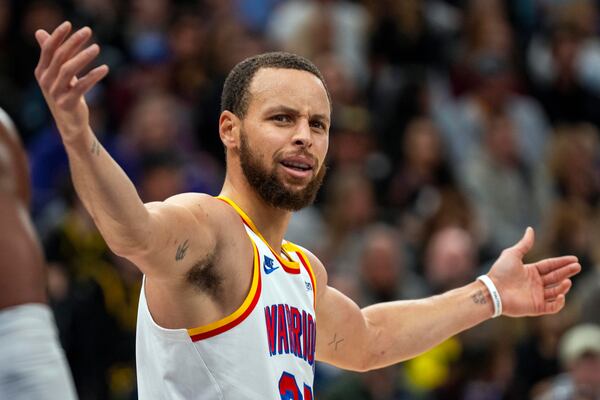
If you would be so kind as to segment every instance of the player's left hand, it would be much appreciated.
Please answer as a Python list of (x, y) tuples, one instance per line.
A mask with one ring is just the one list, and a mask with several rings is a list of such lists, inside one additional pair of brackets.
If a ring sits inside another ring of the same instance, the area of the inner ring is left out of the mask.
[(555, 313), (561, 310), (565, 304), (565, 296), (571, 287), (570, 277), (580, 272), (581, 266), (575, 256), (566, 256), (546, 259), (530, 264), (523, 264), (522, 260), (526, 253), (532, 248), (534, 241), (534, 232), (532, 228), (527, 228), (523, 238), (513, 246), (504, 250), (492, 267), (488, 274), (498, 289), (503, 304), (503, 315), (515, 317), (520, 316), (531, 316)]

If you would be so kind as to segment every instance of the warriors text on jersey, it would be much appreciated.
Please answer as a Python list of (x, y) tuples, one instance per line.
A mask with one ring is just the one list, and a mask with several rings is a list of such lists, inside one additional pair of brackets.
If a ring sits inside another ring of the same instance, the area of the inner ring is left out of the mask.
[(308, 260), (301, 248), (286, 241), (282, 247), (290, 259), (272, 250), (246, 214), (229, 199), (221, 197), (240, 214), (253, 245), (254, 255), (253, 277), (250, 290), (242, 305), (233, 314), (206, 326), (190, 329), (166, 329), (157, 325), (150, 316), (142, 286), (138, 315), (136, 351), (139, 399), (149, 399), (295, 399), (312, 400), (312, 390), (315, 362), (316, 334), (315, 303), (315, 278)]

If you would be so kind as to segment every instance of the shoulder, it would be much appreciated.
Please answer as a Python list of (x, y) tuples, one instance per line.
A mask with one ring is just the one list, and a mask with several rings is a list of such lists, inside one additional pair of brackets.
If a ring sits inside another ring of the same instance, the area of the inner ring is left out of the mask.
[[(146, 204), (147, 209), (154, 214), (162, 214), (163, 218), (169, 219), (168, 223), (184, 223), (191, 218), (198, 229), (206, 234), (206, 237), (210, 237), (220, 249), (227, 249), (232, 242), (245, 242), (247, 235), (242, 220), (233, 208), (226, 203), (210, 195), (202, 193), (190, 193), (177, 194), (161, 202), (154, 202)], [(176, 221), (170, 217), (175, 215), (178, 216)], [(247, 248), (252, 248), (249, 242)]]
[(318, 291), (317, 295), (322, 292), (322, 288), (324, 288), (327, 286), (328, 278), (327, 272), (323, 264), (319, 258), (313, 253), (305, 248), (294, 243), (288, 242), (293, 246), (298, 248), (301, 252), (307, 259), (313, 272), (315, 276)]
[(230, 222), (236, 222), (241, 226), (241, 220), (239, 216), (232, 207), (217, 198), (207, 194), (201, 193), (194, 193), (190, 192), (178, 194), (168, 198), (163, 202), (148, 203), (147, 206), (151, 209), (165, 205), (178, 206), (184, 208), (198, 218), (204, 221), (213, 222), (220, 226)]

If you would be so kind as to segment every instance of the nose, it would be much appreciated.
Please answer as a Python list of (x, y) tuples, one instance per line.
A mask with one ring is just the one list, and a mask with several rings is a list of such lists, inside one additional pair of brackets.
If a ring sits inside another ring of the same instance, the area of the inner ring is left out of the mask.
[(297, 128), (294, 133), (293, 140), (294, 145), (302, 147), (310, 148), (312, 145), (312, 136), (311, 129), (309, 123), (307, 119), (302, 118), (299, 121)]

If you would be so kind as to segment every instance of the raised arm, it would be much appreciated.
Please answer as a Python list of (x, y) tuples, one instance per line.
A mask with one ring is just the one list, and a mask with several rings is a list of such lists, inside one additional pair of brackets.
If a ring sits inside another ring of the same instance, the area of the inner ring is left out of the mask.
[(68, 156), (74, 186), (78, 195), (91, 215), (110, 248), (117, 254), (130, 259), (146, 274), (173, 273), (172, 265), (177, 265), (183, 272), (200, 258), (210, 254), (214, 242), (211, 238), (210, 225), (203, 217), (202, 198), (192, 195), (177, 196), (163, 203), (143, 204), (134, 186), (124, 172), (100, 144), (89, 125), (89, 110), (83, 96), (108, 73), (108, 66), (98, 66), (79, 78), (78, 74), (99, 54), (99, 47), (96, 43), (83, 49), (93, 33), (88, 27), (71, 34), (71, 23), (65, 22), (51, 34), (39, 29), (35, 35), (42, 51), (35, 74), (58, 128)]
[[(420, 300), (398, 301), (372, 305), (361, 310), (355, 303), (335, 289), (327, 287), (325, 271), (318, 261), (313, 259), (318, 280), (317, 317), (317, 359), (347, 369), (361, 371), (379, 368), (414, 357), (454, 335), (492, 317), (494, 309), (490, 293), (484, 284), (478, 281), (440, 295)], [(566, 294), (571, 286), (569, 277), (579, 272), (581, 268), (574, 256), (560, 257), (524, 265), (521, 259), (533, 245), (533, 230), (529, 228), (520, 242), (508, 249), (504, 250), (487, 275), (493, 281), (501, 297), (504, 316), (533, 316), (557, 312), (563, 308)]]

